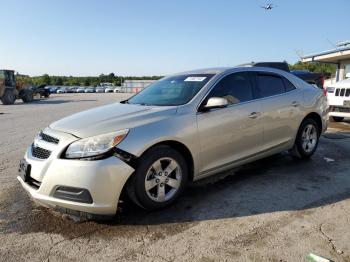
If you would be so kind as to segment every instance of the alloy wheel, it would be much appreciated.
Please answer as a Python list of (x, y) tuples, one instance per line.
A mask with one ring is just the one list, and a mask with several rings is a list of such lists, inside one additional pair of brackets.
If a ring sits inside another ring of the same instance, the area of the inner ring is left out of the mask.
[(303, 150), (307, 153), (309, 153), (313, 151), (317, 143), (318, 136), (316, 127), (314, 125), (310, 124), (309, 124), (305, 126), (305, 127), (302, 134), (302, 144)]
[(161, 158), (154, 162), (148, 170), (145, 179), (145, 189), (147, 194), (149, 198), (156, 202), (165, 202), (171, 199), (176, 193), (180, 187), (182, 178), (182, 172), (179, 164), (172, 158), (167, 157), (165, 158)]

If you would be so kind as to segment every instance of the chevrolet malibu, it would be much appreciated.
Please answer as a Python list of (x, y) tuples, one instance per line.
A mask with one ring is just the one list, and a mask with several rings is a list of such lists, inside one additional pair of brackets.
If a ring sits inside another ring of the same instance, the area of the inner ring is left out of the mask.
[(55, 122), (40, 132), (29, 147), (20, 165), (18, 180), (32, 198), (43, 205), (54, 207), (67, 211), (93, 215), (112, 215), (116, 213), (118, 203), (122, 191), (126, 193), (135, 203), (145, 209), (151, 210), (164, 207), (174, 202), (189, 183), (250, 162), (287, 150), (296, 158), (307, 159), (313, 155), (317, 147), (321, 133), (326, 130), (328, 118), (328, 106), (326, 98), (321, 90), (286, 72), (275, 69), (259, 67), (250, 68), (236, 67), (199, 70), (181, 73), (163, 78), (129, 99), (121, 102), (107, 105), (75, 114)]

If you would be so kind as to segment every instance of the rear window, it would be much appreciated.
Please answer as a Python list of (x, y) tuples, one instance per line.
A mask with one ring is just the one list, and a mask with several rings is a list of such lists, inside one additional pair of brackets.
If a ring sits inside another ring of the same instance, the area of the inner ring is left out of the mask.
[(267, 75), (259, 74), (257, 77), (258, 85), (257, 89), (259, 97), (267, 97), (276, 95), (281, 94), (285, 92), (285, 88), (284, 86), (283, 79), (280, 77), (272, 75)]

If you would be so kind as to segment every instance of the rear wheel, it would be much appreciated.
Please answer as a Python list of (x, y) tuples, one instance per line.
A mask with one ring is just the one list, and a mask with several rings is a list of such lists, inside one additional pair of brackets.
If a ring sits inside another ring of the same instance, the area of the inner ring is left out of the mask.
[(34, 100), (33, 93), (33, 92), (29, 90), (25, 90), (22, 95), (22, 101), (25, 103), (29, 103), (33, 101)]
[(179, 152), (168, 146), (158, 146), (151, 149), (141, 157), (137, 168), (127, 186), (128, 195), (134, 202), (145, 209), (152, 210), (164, 207), (169, 205), (175, 201), (184, 189), (187, 181), (188, 172), (185, 160)]
[(344, 117), (338, 117), (332, 116), (332, 120), (335, 122), (340, 122), (344, 120)]
[(5, 91), (2, 97), (1, 98), (2, 103), (5, 105), (9, 105), (14, 104), (14, 103), (16, 99), (16, 97), (12, 89), (5, 89)]
[(314, 120), (310, 118), (306, 118), (302, 123), (299, 129), (293, 149), (291, 150), (290, 151), (292, 155), (302, 159), (307, 159), (311, 157), (313, 155), (317, 148), (319, 140), (320, 134), (320, 128)]

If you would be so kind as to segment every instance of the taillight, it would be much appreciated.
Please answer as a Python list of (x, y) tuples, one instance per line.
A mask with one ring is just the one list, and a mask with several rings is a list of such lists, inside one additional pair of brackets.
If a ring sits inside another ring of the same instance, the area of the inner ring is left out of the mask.
[(327, 88), (325, 86), (325, 79), (323, 75), (320, 77), (320, 81), (323, 89), (323, 95), (326, 96), (327, 96)]
[(325, 88), (324, 83), (325, 85), (325, 80), (324, 76), (321, 76), (320, 80), (321, 80), (322, 87)]
[(326, 96), (327, 96), (327, 88), (323, 87), (323, 95)]

